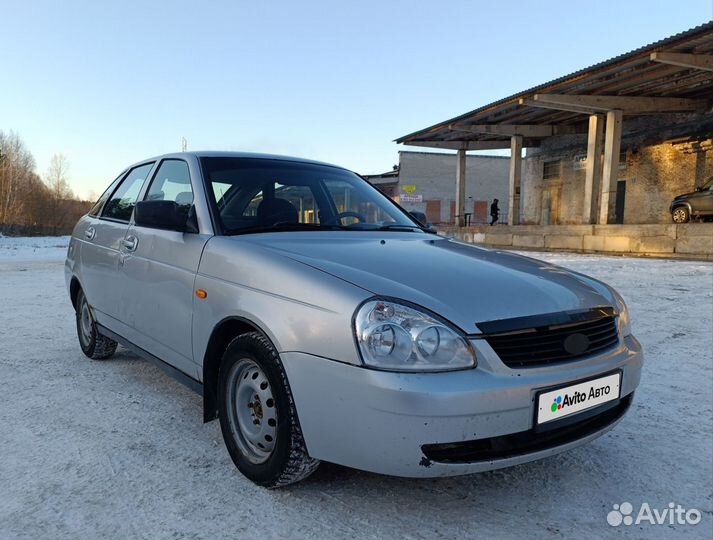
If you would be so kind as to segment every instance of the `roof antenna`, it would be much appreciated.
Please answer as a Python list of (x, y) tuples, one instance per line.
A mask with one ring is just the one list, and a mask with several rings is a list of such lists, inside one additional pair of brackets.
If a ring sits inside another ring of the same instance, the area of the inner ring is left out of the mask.
[(181, 140), (181, 150), (182, 152), (186, 152), (187, 150), (187, 139), (184, 137), (182, 137)]

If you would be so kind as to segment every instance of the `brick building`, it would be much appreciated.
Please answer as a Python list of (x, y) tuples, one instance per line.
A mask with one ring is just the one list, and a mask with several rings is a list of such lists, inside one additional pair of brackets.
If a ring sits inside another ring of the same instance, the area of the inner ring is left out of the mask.
[[(425, 213), (429, 222), (435, 224), (453, 224), (456, 219), (456, 203), (454, 195), (454, 181), (457, 165), (457, 158), (456, 154), (430, 152), (403, 151), (399, 153), (399, 165), (395, 170), (379, 175), (369, 175), (364, 177), (409, 211), (419, 211)], [(507, 215), (509, 156), (468, 155), (466, 159), (466, 173), (470, 181), (466, 187), (464, 212), (471, 224), (484, 223), (489, 220), (489, 207), (495, 197), (499, 199), (501, 211), (500, 220), (507, 221)]]
[(713, 173), (713, 20), (694, 28), (505, 98), (397, 139), (398, 144), (455, 150), (455, 188), (453, 194), (457, 224), (462, 225), (470, 207), (469, 198), (471, 177), (466, 166), (467, 151), (510, 148), (507, 217), (509, 224), (565, 225), (570, 224), (659, 224), (671, 222), (667, 207), (675, 195), (691, 191)]
[[(621, 143), (617, 168), (616, 196), (607, 222), (622, 224), (643, 224), (670, 223), (669, 206), (674, 196), (693, 191), (713, 175), (713, 114), (674, 114), (640, 117), (625, 122)], [(529, 148), (523, 162), (520, 224), (585, 224), (583, 192), (586, 180), (587, 150), (587, 134), (555, 136), (543, 140), (538, 148)]]

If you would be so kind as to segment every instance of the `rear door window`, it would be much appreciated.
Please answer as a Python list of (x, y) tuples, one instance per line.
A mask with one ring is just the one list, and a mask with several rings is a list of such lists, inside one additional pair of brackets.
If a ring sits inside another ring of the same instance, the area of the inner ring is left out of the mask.
[(106, 204), (101, 217), (118, 221), (127, 222), (131, 219), (132, 213), (142, 187), (154, 163), (150, 163), (136, 167), (129, 172)]
[(123, 173), (117, 177), (105, 191), (90, 210), (89, 215), (94, 217), (98, 216), (101, 210), (104, 205), (116, 188), (122, 177), (123, 177)]

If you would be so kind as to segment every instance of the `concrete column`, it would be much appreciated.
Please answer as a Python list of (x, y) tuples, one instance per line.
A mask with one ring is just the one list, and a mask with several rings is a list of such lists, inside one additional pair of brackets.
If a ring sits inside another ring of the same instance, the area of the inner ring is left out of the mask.
[(457, 150), (456, 171), (456, 196), (455, 203), (456, 225), (459, 226), (464, 226), (465, 200), (466, 174), (466, 154), (465, 150)]
[(585, 182), (584, 189), (584, 199), (582, 224), (593, 224), (596, 220), (599, 207), (599, 196), (602, 166), (601, 161), (601, 156), (604, 134), (604, 116), (595, 114), (589, 117), (589, 124)]
[(519, 135), (511, 136), (511, 153), (510, 160), (509, 183), (508, 218), (509, 225), (515, 225), (519, 224), (520, 207), (520, 201), (521, 197), (520, 193), (522, 166), (522, 157), (523, 137)]
[(603, 166), (599, 218), (599, 224), (606, 224), (613, 220), (616, 198), (617, 183), (622, 130), (622, 110), (613, 110), (607, 112), (606, 119), (606, 129), (604, 151), (604, 162)]

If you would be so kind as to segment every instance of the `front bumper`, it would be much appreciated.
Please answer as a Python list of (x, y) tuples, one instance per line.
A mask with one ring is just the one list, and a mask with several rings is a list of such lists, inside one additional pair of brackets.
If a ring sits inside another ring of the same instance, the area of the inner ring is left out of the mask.
[[(372, 472), (407, 477), (430, 477), (466, 474), (505, 467), (546, 457), (583, 444), (605, 433), (620, 421), (640, 380), (643, 358), (640, 344), (632, 335), (606, 353), (559, 365), (521, 369), (508, 369), (484, 340), (473, 340), (479, 362), (477, 369), (445, 373), (396, 373), (377, 371), (297, 352), (280, 353), (287, 373), (308, 452), (314, 458)], [(601, 415), (601, 423), (589, 422), (589, 430), (569, 430), (570, 437), (551, 437), (543, 443), (522, 445), (523, 451), (512, 450), (501, 455), (473, 454), (474, 458), (449, 459), (437, 452), (444, 448), (476, 447), (486, 439), (501, 442), (504, 436), (516, 434), (514, 440), (526, 441), (534, 425), (536, 393), (541, 389), (559, 385), (564, 385), (617, 370), (622, 372), (619, 415), (612, 409)]]

